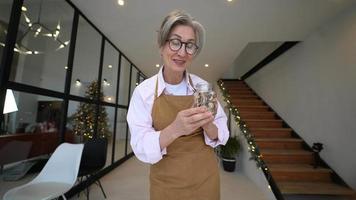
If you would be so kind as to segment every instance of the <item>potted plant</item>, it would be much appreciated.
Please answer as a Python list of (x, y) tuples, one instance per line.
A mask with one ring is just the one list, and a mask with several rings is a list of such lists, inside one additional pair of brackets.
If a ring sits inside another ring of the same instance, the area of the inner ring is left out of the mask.
[(224, 146), (220, 146), (220, 155), (222, 159), (223, 167), (225, 171), (232, 172), (235, 170), (236, 163), (236, 159), (240, 149), (240, 145), (239, 140), (237, 136), (229, 137), (229, 138), (227, 142)]

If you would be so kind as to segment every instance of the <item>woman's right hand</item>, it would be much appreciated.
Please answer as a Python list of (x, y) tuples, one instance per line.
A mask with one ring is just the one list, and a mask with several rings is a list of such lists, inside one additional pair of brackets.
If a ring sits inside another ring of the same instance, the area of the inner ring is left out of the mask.
[(161, 132), (159, 140), (160, 146), (162, 151), (165, 148), (170, 144), (177, 138), (184, 135), (188, 135), (193, 133), (193, 131), (200, 127), (213, 121), (214, 119), (213, 114), (210, 112), (208, 110), (205, 106), (201, 106), (201, 107), (190, 108), (185, 110), (180, 111), (177, 115), (174, 121), (164, 129)]
[(193, 133), (193, 131), (202, 126), (213, 121), (214, 119), (213, 115), (205, 106), (201, 106), (201, 107), (190, 108), (185, 110), (180, 111), (177, 115), (174, 121), (170, 124), (172, 132), (177, 137), (183, 136), (184, 135), (188, 135)]

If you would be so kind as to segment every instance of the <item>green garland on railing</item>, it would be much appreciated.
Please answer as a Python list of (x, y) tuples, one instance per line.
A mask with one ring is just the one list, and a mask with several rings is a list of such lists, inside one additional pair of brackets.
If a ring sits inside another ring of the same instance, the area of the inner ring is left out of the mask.
[(241, 120), (238, 109), (235, 105), (233, 105), (230, 99), (230, 96), (227, 91), (222, 80), (218, 80), (218, 84), (222, 92), (223, 97), (225, 102), (226, 102), (230, 112), (235, 120), (236, 124), (240, 129), (245, 137), (249, 146), (248, 145), (248, 149), (251, 155), (250, 160), (255, 160), (256, 162), (257, 167), (265, 171), (269, 170), (268, 169), (265, 163), (262, 159), (262, 155), (254, 139), (254, 138), (245, 122)]

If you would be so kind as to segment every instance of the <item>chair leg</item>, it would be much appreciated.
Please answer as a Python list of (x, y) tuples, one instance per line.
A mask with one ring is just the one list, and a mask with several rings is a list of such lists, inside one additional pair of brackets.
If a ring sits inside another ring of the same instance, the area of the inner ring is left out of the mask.
[(64, 194), (62, 196), (63, 200), (67, 200)]
[(89, 200), (89, 186), (86, 188), (86, 192), (87, 200)]
[(97, 180), (97, 181), (99, 185), (99, 187), (100, 187), (105, 199), (107, 198), (107, 197), (101, 184), (100, 180)]
[[(82, 176), (78, 178), (78, 182), (81, 183), (83, 178)], [(81, 192), (78, 192), (77, 196), (79, 199), (80, 195)]]

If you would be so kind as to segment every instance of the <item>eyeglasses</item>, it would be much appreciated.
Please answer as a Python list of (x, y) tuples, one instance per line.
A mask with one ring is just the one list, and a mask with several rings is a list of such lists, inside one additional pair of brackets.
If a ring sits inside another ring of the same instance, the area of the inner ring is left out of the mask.
[(194, 55), (197, 51), (199, 47), (194, 43), (192, 42), (182, 42), (181, 40), (177, 39), (171, 39), (167, 40), (169, 42), (169, 46), (172, 51), (179, 51), (184, 43), (185, 47), (185, 49), (186, 53), (190, 55)]

